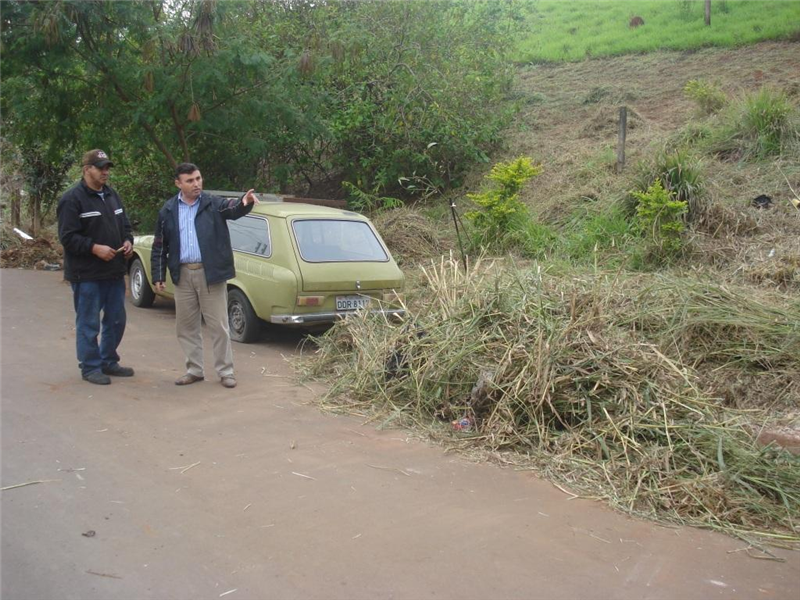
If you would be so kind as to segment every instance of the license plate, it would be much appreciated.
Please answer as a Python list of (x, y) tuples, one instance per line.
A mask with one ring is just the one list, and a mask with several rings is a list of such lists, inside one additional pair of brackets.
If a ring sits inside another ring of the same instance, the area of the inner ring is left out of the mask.
[(351, 295), (347, 296), (336, 296), (336, 309), (339, 311), (352, 311), (360, 309), (368, 308), (370, 303), (370, 298), (356, 295)]

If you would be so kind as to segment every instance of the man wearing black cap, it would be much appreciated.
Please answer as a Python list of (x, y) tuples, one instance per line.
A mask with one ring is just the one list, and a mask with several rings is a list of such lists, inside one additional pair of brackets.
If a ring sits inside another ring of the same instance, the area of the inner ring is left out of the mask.
[(111, 383), (110, 376), (133, 377), (134, 369), (120, 365), (117, 350), (124, 334), (126, 319), (124, 300), (126, 266), (125, 259), (131, 255), (133, 246), (132, 230), (119, 196), (107, 183), (110, 169), (114, 165), (104, 151), (96, 149), (84, 154), (82, 162), (83, 178), (61, 197), (57, 209), (60, 240), (64, 248), (65, 279), (71, 283), (76, 314), (76, 334), (77, 356), (83, 379), (94, 384), (105, 385)]

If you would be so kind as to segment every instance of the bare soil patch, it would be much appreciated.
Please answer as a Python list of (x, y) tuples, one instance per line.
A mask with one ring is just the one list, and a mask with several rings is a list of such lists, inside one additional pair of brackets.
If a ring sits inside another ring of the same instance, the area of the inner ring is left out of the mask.
[(0, 268), (23, 268), (39, 270), (59, 270), (63, 268), (63, 249), (59, 242), (47, 236), (36, 238), (32, 240), (26, 240), (14, 235), (4, 234), (3, 248), (0, 252)]

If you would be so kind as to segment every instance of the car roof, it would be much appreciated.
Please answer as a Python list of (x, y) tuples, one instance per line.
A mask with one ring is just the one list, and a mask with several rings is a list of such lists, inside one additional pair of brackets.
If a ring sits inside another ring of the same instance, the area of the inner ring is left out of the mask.
[[(299, 202), (294, 199), (290, 201), (284, 198), (291, 198), (273, 194), (261, 193), (255, 193), (261, 202), (252, 209), (251, 214), (274, 216), (279, 218), (300, 217), (343, 218), (354, 220), (368, 221), (367, 217), (352, 211), (322, 205)], [(243, 196), (243, 192), (207, 190), (206, 193), (223, 197), (233, 197), (238, 198)]]
[(354, 220), (367, 221), (368, 219), (362, 215), (356, 212), (321, 206), (299, 203), (273, 202), (268, 201), (257, 204), (253, 209), (250, 214), (254, 214), (274, 216), (279, 218), (300, 217), (344, 218)]

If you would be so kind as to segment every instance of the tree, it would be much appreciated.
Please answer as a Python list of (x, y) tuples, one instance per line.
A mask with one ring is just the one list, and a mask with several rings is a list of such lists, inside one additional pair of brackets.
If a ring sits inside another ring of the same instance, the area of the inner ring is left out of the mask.
[[(234, 160), (214, 160), (236, 145), (224, 138), (231, 129), (237, 141), (255, 130), (267, 110), (268, 99), (247, 94), (273, 80), (268, 71), (272, 62), (269, 54), (247, 43), (244, 32), (223, 33), (225, 51), (220, 51), (214, 29), (222, 23), (228, 6), (211, 0), (177, 2), (156, 0), (151, 2), (4, 2), (2, 18), (3, 70), (2, 104), (5, 133), (26, 158), (32, 213), (38, 221), (53, 199), (39, 196), (64, 187), (52, 178), (66, 172), (65, 163), (79, 148), (101, 147), (110, 151), (118, 164), (128, 158), (128, 165), (158, 152), (163, 162), (162, 178), (180, 161), (192, 161), (195, 150), (218, 146), (204, 155), (211, 165), (229, 166)], [(240, 148), (233, 149), (239, 161), (247, 161)], [(220, 140), (225, 139), (224, 152)]]
[[(126, 182), (131, 174), (170, 180), (170, 170), (180, 161), (198, 162), (207, 181), (217, 187), (243, 188), (252, 186), (286, 192), (338, 193), (344, 180), (367, 192), (421, 195), (456, 184), (471, 162), (485, 159), (507, 120), (511, 72), (505, 54), (517, 25), (515, 2), (472, 1), (420, 2), (275, 0), (271, 1), (155, 0), (128, 2), (86, 2), (74, 0), (31, 2), (16, 0), (3, 3), (4, 81), (0, 96), (10, 139), (21, 149), (36, 140), (53, 166), (75, 150), (102, 147), (111, 153)], [(152, 189), (140, 202), (156, 204)]]
[[(79, 123), (71, 118), (74, 108), (84, 101), (73, 82), (78, 75), (75, 63), (59, 55), (45, 55), (42, 33), (47, 27), (46, 23), (29, 19), (33, 7), (28, 4), (4, 3), (2, 14), (3, 82), (0, 98), (3, 116), (3, 131), (8, 145), (3, 149), (5, 156), (14, 155), (17, 159), (22, 180), (28, 194), (27, 214), (31, 234), (38, 235), (44, 219), (55, 203), (57, 193), (63, 188), (68, 170), (72, 163)], [(16, 43), (17, 37), (28, 37), (31, 42), (23, 46)], [(42, 63), (47, 63), (47, 70), (37, 67)]]
[(325, 142), (304, 150), (320, 165), (327, 155), (332, 171), (358, 188), (376, 194), (406, 192), (416, 195), (456, 185), (469, 165), (486, 160), (489, 149), (499, 141), (498, 135), (510, 115), (507, 101), (512, 75), (507, 53), (515, 29), (523, 20), (515, 20), (516, 10), (514, 3), (413, 1), (407, 2), (364, 1), (326, 5), (326, 11), (312, 12), (302, 59), (312, 73), (308, 78), (325, 105)]

